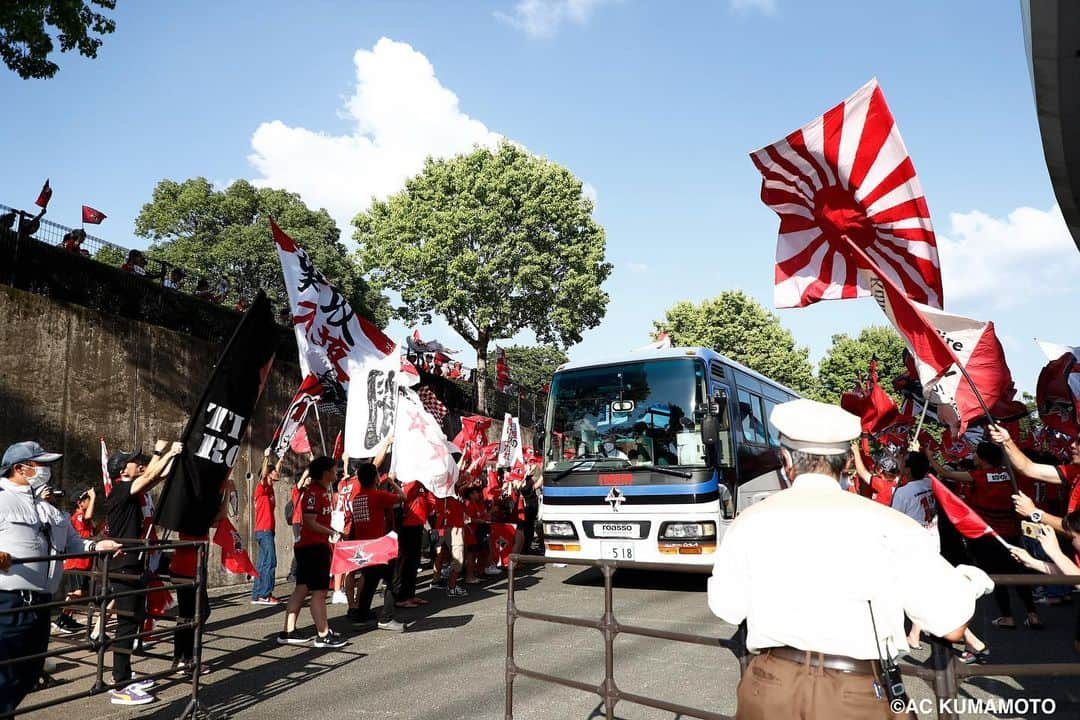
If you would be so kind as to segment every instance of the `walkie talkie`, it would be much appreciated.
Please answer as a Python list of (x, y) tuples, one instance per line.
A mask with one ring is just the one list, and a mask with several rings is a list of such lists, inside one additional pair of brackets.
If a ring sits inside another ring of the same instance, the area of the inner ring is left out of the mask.
[(891, 656), (883, 657), (877, 633), (875, 620), (870, 600), (868, 600), (868, 607), (870, 611), (875, 647), (877, 651), (882, 674), (881, 681), (886, 698), (892, 703), (898, 700), (907, 705), (908, 698), (904, 684), (900, 667)]

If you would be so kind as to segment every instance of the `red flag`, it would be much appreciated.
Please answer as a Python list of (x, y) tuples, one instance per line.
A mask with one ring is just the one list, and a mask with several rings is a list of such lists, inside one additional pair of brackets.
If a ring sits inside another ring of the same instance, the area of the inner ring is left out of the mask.
[(332, 458), (337, 461), (341, 460), (344, 455), (344, 440), (343, 433), (339, 430), (334, 442)]
[(174, 599), (171, 591), (164, 588), (164, 582), (155, 576), (147, 581), (147, 588), (151, 590), (147, 595), (147, 610), (150, 619), (161, 616), (174, 605)]
[(496, 363), (496, 390), (500, 392), (505, 392), (509, 384), (510, 380), (507, 358), (504, 349), (498, 348)]
[(100, 438), (101, 452), (100, 462), (105, 496), (108, 497), (112, 489), (112, 481), (108, 469), (108, 453), (104, 438)]
[(296, 432), (301, 428), (309, 408), (316, 404), (322, 397), (325, 389), (321, 380), (313, 374), (308, 374), (302, 382), (277, 427), (269, 447), (275, 455), (282, 456), (290, 446)]
[(988, 535), (997, 535), (991, 527), (973, 510), (966, 503), (935, 477), (931, 476), (933, 491), (939, 505), (951, 522), (964, 537), (970, 539), (976, 539)]
[(83, 205), (82, 208), (82, 222), (90, 224), (99, 224), (107, 217), (104, 213), (89, 206)]
[(221, 555), (222, 565), (228, 572), (253, 576), (258, 576), (254, 566), (243, 547), (240, 535), (236, 529), (226, 517), (219, 521), (213, 537), (213, 542), (221, 547)]
[(35, 202), (35, 204), (44, 209), (46, 209), (49, 202), (52, 196), (52, 190), (50, 186), (49, 179), (46, 179)]
[(438, 423), (442, 423), (448, 412), (446, 406), (440, 401), (431, 388), (427, 386), (424, 386), (419, 389), (418, 394), (424, 407)]
[(300, 426), (290, 441), (289, 446), (295, 454), (300, 455), (311, 453), (311, 448), (305, 426)]
[(454, 437), (453, 444), (463, 450), (466, 443), (471, 442), (481, 447), (486, 446), (486, 433), (492, 422), (491, 418), (483, 416), (476, 415), (461, 417), (462, 430)]
[[(800, 307), (822, 300), (864, 297), (872, 294), (867, 271), (879, 267), (901, 288), (901, 295), (935, 307), (942, 307), (941, 276), (936, 243), (928, 208), (911, 160), (883, 94), (875, 78), (844, 101), (780, 141), (751, 154), (752, 161), (762, 175), (761, 198), (780, 218), (775, 271), (775, 304), (779, 307)], [(842, 238), (850, 238), (867, 257), (866, 263), (846, 249)]]
[(1080, 401), (1074, 388), (1080, 381), (1080, 367), (1077, 367), (1076, 356), (1071, 352), (1067, 352), (1043, 367), (1039, 375), (1036, 392), (1037, 407), (1040, 418), (1045, 425), (1059, 432), (1071, 435), (1076, 435), (1078, 412)]
[(514, 525), (509, 523), (492, 523), (490, 527), (491, 529), (491, 548), (493, 557), (496, 559), (496, 564), (506, 568), (509, 564), (509, 559), (513, 546), (516, 529)]
[(384, 536), (373, 539), (349, 541), (335, 543), (332, 563), (330, 571), (332, 575), (344, 574), (369, 565), (383, 565), (388, 564), (398, 556), (398, 542), (396, 533), (391, 532)]

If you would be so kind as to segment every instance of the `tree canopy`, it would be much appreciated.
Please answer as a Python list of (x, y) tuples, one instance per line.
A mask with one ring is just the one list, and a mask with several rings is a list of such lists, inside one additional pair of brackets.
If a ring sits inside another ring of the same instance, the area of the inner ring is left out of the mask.
[(76, 50), (83, 56), (96, 59), (98, 49), (103, 42), (100, 36), (112, 33), (115, 29), (115, 21), (95, 10), (93, 6), (108, 10), (115, 10), (116, 0), (7, 0), (0, 4), (0, 57), (8, 67), (24, 79), (52, 78), (60, 67), (48, 58), (54, 50), (54, 36), (59, 42), (61, 53)]
[(482, 404), (489, 343), (530, 328), (540, 342), (566, 347), (580, 341), (582, 332), (599, 324), (609, 299), (601, 287), (613, 268), (605, 259), (605, 233), (593, 217), (593, 204), (582, 192), (582, 183), (565, 168), (504, 141), (495, 151), (484, 148), (448, 159), (428, 159), (421, 174), (408, 180), (404, 190), (384, 201), (378, 201), (354, 219), (359, 262), (375, 284), (401, 293), (400, 318), (411, 324), (437, 313), (476, 350), (480, 381), (479, 394)]
[(384, 327), (389, 316), (389, 308), (385, 299), (365, 282), (340, 239), (340, 231), (325, 209), (314, 211), (307, 207), (298, 195), (281, 190), (256, 188), (243, 179), (218, 192), (204, 177), (184, 181), (162, 180), (155, 187), (151, 201), (144, 205), (135, 223), (135, 233), (152, 241), (149, 254), (194, 272), (214, 283), (223, 276), (248, 300), (260, 287), (278, 303), (287, 304), (287, 297), (280, 264), (269, 226), (268, 215), (272, 214), (283, 230), (308, 252), (316, 266), (349, 301), (355, 311)]
[(558, 347), (550, 345), (520, 346), (515, 345), (504, 348), (511, 381), (530, 390), (538, 391), (550, 382), (555, 369), (569, 360), (566, 353)]
[(884, 389), (899, 401), (899, 396), (893, 391), (892, 380), (905, 372), (903, 354), (905, 346), (903, 341), (893, 328), (886, 326), (872, 326), (862, 329), (856, 338), (843, 334), (833, 335), (831, 346), (819, 363), (818, 372), (819, 391), (823, 401), (837, 403), (842, 393), (853, 388), (857, 375), (865, 375), (872, 358), (877, 357), (879, 382)]
[(815, 395), (816, 385), (807, 347), (797, 347), (791, 333), (781, 325), (778, 317), (740, 290), (722, 291), (718, 296), (698, 302), (680, 301), (667, 310), (664, 320), (653, 322), (657, 332), (666, 331), (675, 345), (708, 347), (767, 376), (801, 393)]

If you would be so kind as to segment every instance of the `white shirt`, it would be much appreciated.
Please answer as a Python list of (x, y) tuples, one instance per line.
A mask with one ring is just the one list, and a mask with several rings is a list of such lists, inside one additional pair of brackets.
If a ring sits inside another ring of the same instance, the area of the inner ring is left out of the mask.
[[(14, 558), (39, 557), (58, 554), (86, 552), (92, 541), (82, 539), (71, 524), (69, 516), (42, 499), (35, 497), (30, 487), (17, 484), (6, 478), (0, 480), (0, 549), (11, 554)], [(0, 572), (0, 590), (29, 590), (47, 593), (56, 593), (61, 583), (63, 568), (62, 560), (57, 561), (14, 564), (7, 573)]]
[(708, 592), (710, 610), (732, 625), (747, 620), (747, 646), (752, 652), (779, 645), (860, 659), (878, 659), (868, 601), (872, 602), (881, 654), (895, 655), (908, 650), (903, 622), (905, 613), (930, 634), (943, 635), (965, 624), (974, 612), (975, 594), (967, 580), (926, 544), (924, 529), (908, 518), (879, 503), (842, 490), (836, 480), (823, 474), (798, 475), (792, 486), (748, 508), (731, 524), (718, 550)]
[(928, 528), (933, 527), (936, 531), (937, 502), (933, 492), (931, 479), (924, 478), (910, 481), (896, 490), (892, 496), (891, 507), (896, 510), (910, 517), (924, 527)]

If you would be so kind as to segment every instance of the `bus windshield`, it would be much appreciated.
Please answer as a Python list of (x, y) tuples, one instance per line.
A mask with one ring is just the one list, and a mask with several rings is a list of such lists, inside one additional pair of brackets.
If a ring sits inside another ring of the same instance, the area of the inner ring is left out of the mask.
[(702, 466), (706, 464), (700, 424), (695, 412), (701, 399), (704, 382), (704, 364), (693, 358), (672, 358), (576, 369), (555, 374), (552, 384), (546, 448), (547, 470), (590, 469), (594, 466), (605, 468), (636, 466)]

